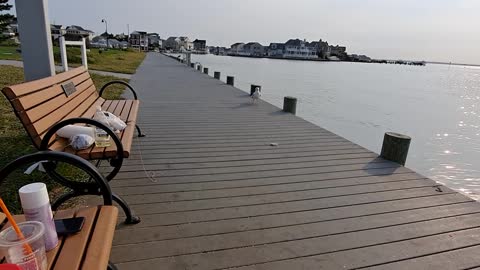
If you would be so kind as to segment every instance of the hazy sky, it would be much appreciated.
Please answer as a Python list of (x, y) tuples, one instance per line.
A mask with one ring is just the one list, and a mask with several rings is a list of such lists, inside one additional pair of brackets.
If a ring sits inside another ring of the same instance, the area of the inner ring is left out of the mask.
[(108, 21), (109, 32), (127, 32), (127, 24), (131, 25), (129, 31), (140, 30), (159, 33), (163, 37), (185, 35), (191, 38), (206, 39), (208, 45), (228, 46), (235, 42), (257, 41), (265, 45), (271, 42), (284, 42), (291, 38), (298, 38), (310, 40), (326, 39), (330, 44), (346, 45), (349, 53), (365, 54), (377, 58), (449, 61), (480, 64), (480, 0), (298, 0), (294, 1), (274, 0), (140, 0), (133, 1), (121, 0), (49, 0), (50, 21), (63, 25), (78, 24), (99, 33), (104, 32), (104, 25), (100, 22), (103, 17)]

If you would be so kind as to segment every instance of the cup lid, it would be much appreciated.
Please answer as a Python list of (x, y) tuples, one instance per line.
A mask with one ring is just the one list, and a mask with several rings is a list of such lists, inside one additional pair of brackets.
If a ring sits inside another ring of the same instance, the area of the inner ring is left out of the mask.
[(40, 238), (44, 236), (45, 229), (43, 223), (36, 221), (29, 221), (25, 222), (18, 223), (18, 226), (26, 238), (21, 241), (18, 237), (13, 227), (9, 227), (0, 232), (0, 247), (8, 247), (20, 245), (37, 241)]

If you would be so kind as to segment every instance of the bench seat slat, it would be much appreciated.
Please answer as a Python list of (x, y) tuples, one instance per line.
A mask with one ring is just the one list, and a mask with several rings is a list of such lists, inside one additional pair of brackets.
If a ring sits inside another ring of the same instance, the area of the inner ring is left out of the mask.
[(61, 252), (58, 256), (55, 264), (53, 269), (57, 270), (72, 269), (78, 269), (81, 267), (83, 256), (82, 250), (84, 250), (87, 246), (89, 237), (95, 225), (95, 221), (97, 217), (98, 211), (98, 207), (93, 207), (89, 208), (82, 208), (76, 213), (76, 217), (85, 217), (85, 221), (83, 227), (81, 231), (75, 234), (68, 236), (64, 241), (63, 246)]
[(50, 87), (53, 85), (61, 83), (70, 80), (74, 77), (87, 72), (84, 67), (79, 67), (63, 73), (57, 74), (57, 75), (29, 82), (27, 82), (4, 88), (3, 91), (6, 97), (10, 100), (34, 92), (38, 91), (38, 90)]
[(41, 104), (55, 97), (59, 96), (64, 97), (65, 100), (74, 96), (79, 92), (84, 90), (86, 88), (80, 89), (82, 83), (89, 79), (89, 73), (84, 73), (66, 82), (73, 82), (75, 86), (77, 91), (67, 98), (61, 84), (56, 84), (49, 88), (38, 91), (22, 97), (17, 98), (12, 100), (12, 104), (17, 111), (24, 111), (36, 106), (41, 106)]
[(108, 264), (111, 249), (118, 215), (118, 208), (111, 206), (104, 206), (100, 208), (96, 224), (91, 236), (91, 240), (85, 255), (85, 258), (81, 269), (88, 270), (104, 270), (103, 266)]
[(84, 91), (92, 87), (93, 86), (93, 82), (90, 78), (82, 83), (76, 86), (77, 87), (77, 91), (67, 98), (63, 92), (54, 98), (43, 103), (41, 105), (27, 110), (22, 113), (22, 121), (29, 123), (33, 123), (37, 121), (50, 113), (63, 106), (68, 100), (73, 98), (80, 94)]

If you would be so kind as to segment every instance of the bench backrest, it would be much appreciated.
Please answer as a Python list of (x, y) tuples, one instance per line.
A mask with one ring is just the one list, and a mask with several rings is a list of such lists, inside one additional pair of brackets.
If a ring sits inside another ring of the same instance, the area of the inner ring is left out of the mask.
[[(83, 66), (75, 69), (49, 77), (4, 88), (2, 91), (10, 102), (16, 114), (22, 123), (33, 142), (36, 147), (39, 148), (41, 140), (48, 129), (60, 121), (84, 115), (87, 111), (92, 110), (92, 107), (100, 98), (91, 78), (87, 70)], [(75, 91), (68, 96), (61, 85), (71, 82), (75, 85)]]

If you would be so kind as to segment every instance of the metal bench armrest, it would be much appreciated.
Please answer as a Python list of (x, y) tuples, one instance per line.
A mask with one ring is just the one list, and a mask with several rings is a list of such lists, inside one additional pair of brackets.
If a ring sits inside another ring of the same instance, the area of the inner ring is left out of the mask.
[(103, 198), (104, 205), (112, 205), (113, 202), (111, 189), (107, 181), (101, 173), (92, 164), (77, 156), (65, 152), (49, 151), (41, 151), (36, 153), (23, 156), (7, 164), (0, 172), (0, 183), (6, 178), (15, 170), (21, 168), (26, 165), (41, 161), (58, 162), (62, 162), (67, 163), (80, 169), (89, 175), (95, 182)]
[(102, 87), (99, 93), (100, 97), (102, 97), (104, 90), (109, 86), (113, 84), (121, 84), (125, 86), (130, 89), (133, 94), (135, 100), (138, 100), (137, 95), (135, 91), (131, 85), (123, 81), (119, 80), (115, 80), (107, 83)]

